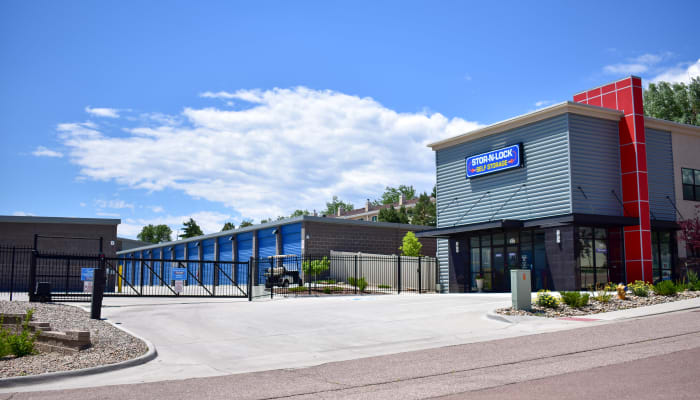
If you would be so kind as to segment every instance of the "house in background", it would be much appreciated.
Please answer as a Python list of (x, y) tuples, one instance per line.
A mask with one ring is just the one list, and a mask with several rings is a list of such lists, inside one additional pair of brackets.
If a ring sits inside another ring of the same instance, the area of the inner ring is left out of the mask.
[[(403, 206), (407, 209), (414, 208), (418, 202), (418, 197), (406, 201), (404, 194), (400, 196), (399, 202), (390, 204), (377, 205), (373, 205), (368, 198), (366, 201), (365, 207), (347, 211), (342, 208), (338, 208), (336, 215), (329, 215), (326, 217), (333, 218), (378, 222), (379, 212), (383, 209), (387, 209), (392, 206), (397, 209)], [(431, 202), (435, 203), (435, 197), (430, 197)]]

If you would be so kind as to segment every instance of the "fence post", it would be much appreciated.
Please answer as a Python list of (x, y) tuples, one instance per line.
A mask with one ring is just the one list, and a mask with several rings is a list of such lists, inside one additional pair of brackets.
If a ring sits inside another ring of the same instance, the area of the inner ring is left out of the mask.
[(274, 294), (274, 282), (275, 284), (274, 275), (274, 260), (273, 258), (269, 258), (270, 262), (270, 277), (268, 278), (270, 281), (270, 293), (271, 291), (270, 297), (272, 301)]
[(419, 254), (418, 259), (418, 293), (421, 294), (422, 292), (422, 282), (421, 263), (421, 257)]
[(250, 257), (248, 264), (248, 277), (247, 281), (248, 293), (248, 297), (249, 301), (252, 301), (253, 297), (252, 289), (253, 285), (252, 278), (254, 268), (253, 265), (253, 257)]
[(13, 299), (14, 281), (15, 261), (15, 253), (16, 249), (13, 245), (12, 252), (12, 262), (11, 266), (10, 287), (10, 296), (9, 298), (11, 302)]
[[(312, 293), (311, 284), (311, 273), (309, 273), (308, 282), (308, 291), (309, 297)], [(308, 270), (311, 271), (311, 261), (307, 259), (307, 260)], [(302, 263), (302, 267), (303, 269), (303, 265)]]
[(38, 301), (36, 294), (36, 277), (37, 267), (36, 263), (37, 251), (37, 244), (38, 236), (39, 235), (35, 234), (33, 248), (31, 252), (29, 274), (29, 281), (28, 296), (30, 302), (34, 302)]
[(398, 269), (397, 280), (398, 294), (401, 294), (402, 287), (402, 283), (401, 264), (401, 256), (399, 255), (397, 259), (397, 267)]
[(101, 311), (105, 285), (105, 258), (104, 254), (100, 254), (99, 266), (94, 270), (93, 281), (93, 288), (91, 302), (91, 319), (101, 319)]
[(140, 273), (140, 295), (143, 296), (144, 276), (144, 269), (143, 258), (141, 255), (140, 262), (140, 269), (139, 267)]
[(358, 257), (356, 254), (354, 257), (354, 283), (355, 281), (354, 290), (354, 294), (357, 294), (357, 289), (358, 269)]

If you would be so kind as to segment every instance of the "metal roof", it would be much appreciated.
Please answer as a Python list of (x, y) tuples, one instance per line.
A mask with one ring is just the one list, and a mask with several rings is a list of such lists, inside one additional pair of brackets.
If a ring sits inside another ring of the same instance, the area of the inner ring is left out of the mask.
[(103, 225), (117, 225), (121, 223), (120, 219), (85, 218), (65, 217), (54, 217), (32, 216), (14, 216), (0, 215), (0, 222), (13, 223), (39, 223), (62, 224), (80, 224)]

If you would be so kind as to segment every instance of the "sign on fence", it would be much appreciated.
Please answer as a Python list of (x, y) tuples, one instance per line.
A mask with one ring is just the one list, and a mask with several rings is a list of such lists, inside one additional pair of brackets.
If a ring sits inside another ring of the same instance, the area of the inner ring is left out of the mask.
[(83, 293), (92, 293), (93, 289), (94, 273), (94, 268), (81, 268), (81, 281), (83, 281)]
[(184, 281), (186, 277), (186, 269), (184, 268), (173, 268), (172, 270), (173, 278), (175, 282), (174, 287), (174, 291), (179, 294), (183, 292), (184, 282)]

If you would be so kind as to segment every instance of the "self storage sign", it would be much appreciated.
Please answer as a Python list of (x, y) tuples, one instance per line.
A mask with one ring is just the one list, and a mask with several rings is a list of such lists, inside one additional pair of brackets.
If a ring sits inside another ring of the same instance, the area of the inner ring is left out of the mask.
[(513, 168), (517, 168), (522, 166), (521, 148), (521, 144), (515, 144), (507, 147), (476, 155), (470, 156), (466, 158), (466, 174), (467, 178), (472, 178), (480, 176)]

